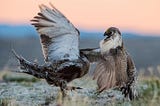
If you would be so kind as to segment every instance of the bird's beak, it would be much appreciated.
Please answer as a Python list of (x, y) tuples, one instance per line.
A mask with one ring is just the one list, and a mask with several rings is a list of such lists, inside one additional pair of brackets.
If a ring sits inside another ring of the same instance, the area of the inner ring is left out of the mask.
[(107, 31), (104, 33), (104, 37), (105, 35), (108, 39), (111, 35), (111, 32)]
[(104, 36), (107, 38), (103, 39), (106, 41), (109, 40), (110, 36), (107, 30), (104, 34)]
[(104, 34), (104, 36), (108, 36), (108, 32), (106, 31)]

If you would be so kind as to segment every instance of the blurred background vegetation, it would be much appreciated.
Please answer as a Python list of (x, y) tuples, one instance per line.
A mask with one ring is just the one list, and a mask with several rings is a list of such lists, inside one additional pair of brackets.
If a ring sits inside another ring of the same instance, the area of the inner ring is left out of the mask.
[[(19, 25), (15, 26), (5, 25), (0, 25), (0, 70), (1, 70), (6, 67), (10, 67), (14, 66), (16, 62), (12, 54), (11, 53), (11, 49), (13, 48), (20, 54), (31, 61), (37, 60), (42, 64), (44, 63), (41, 48), (39, 37), (33, 27), (29, 25)], [(159, 57), (160, 50), (160, 37), (156, 35), (149, 35), (139, 34), (131, 32), (122, 32), (125, 46), (133, 58), (135, 62), (136, 66), (138, 70), (145, 70), (145, 74), (147, 74), (150, 70), (150, 68), (154, 68), (155, 72), (152, 72), (156, 74), (158, 70), (160, 63), (160, 55)], [(92, 48), (99, 47), (99, 42), (103, 37), (103, 32), (92, 32), (81, 30), (79, 31), (81, 32), (80, 39), (80, 48)]]
[[(151, 36), (147, 35), (147, 36), (140, 34), (128, 32), (122, 32), (124, 40), (125, 45), (127, 49), (132, 56), (135, 62), (139, 76), (138, 77), (138, 90), (140, 93), (139, 99), (131, 102), (122, 99), (122, 95), (117, 94), (121, 92), (115, 91), (107, 91), (100, 95), (95, 95), (96, 89), (96, 82), (92, 81), (91, 77), (93, 70), (94, 65), (92, 65), (90, 71), (84, 78), (76, 80), (70, 83), (79, 86), (81, 86), (86, 89), (76, 92), (72, 92), (70, 97), (62, 101), (62, 97), (60, 96), (58, 88), (49, 86), (44, 80), (40, 80), (28, 75), (24, 74), (19, 74), (12, 72), (18, 70), (18, 63), (13, 55), (12, 56), (11, 49), (13, 48), (20, 54), (30, 61), (37, 61), (41, 64), (44, 63), (39, 37), (36, 33), (35, 29), (31, 26), (5, 26), (0, 26), (0, 105), (8, 106), (9, 105), (13, 106), (18, 105), (61, 105), (68, 106), (73, 105), (71, 106), (77, 105), (81, 106), (94, 105), (137, 105), (158, 105), (160, 100), (160, 78), (159, 80), (160, 72), (160, 59), (159, 55), (160, 51), (160, 37)], [(90, 32), (81, 30), (80, 41), (80, 48), (92, 48), (99, 47), (99, 42), (103, 37), (103, 32)], [(115, 95), (115, 98), (111, 97)]]

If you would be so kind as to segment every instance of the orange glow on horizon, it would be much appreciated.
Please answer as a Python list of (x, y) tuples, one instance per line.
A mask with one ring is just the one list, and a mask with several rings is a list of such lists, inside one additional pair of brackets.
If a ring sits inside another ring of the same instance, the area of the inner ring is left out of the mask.
[(42, 3), (49, 5), (49, 2), (52, 2), (61, 12), (65, 14), (68, 18), (76, 27), (85, 29), (94, 30), (104, 30), (110, 26), (114, 26), (118, 27), (123, 30), (131, 30), (139, 32), (154, 33), (160, 34), (160, 0), (65, 0), (13, 0), (1, 0), (0, 3), (0, 23), (13, 23), (11, 24), (20, 23), (30, 23), (30, 21), (39, 11), (38, 5)]

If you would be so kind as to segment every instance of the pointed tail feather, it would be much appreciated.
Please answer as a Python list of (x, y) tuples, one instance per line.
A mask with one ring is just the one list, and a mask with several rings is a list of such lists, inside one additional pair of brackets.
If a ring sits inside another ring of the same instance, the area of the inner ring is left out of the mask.
[(41, 66), (35, 63), (30, 62), (25, 59), (21, 56), (20, 56), (16, 53), (14, 49), (12, 49), (12, 52), (14, 55), (18, 60), (20, 64), (20, 69), (22, 70), (16, 71), (22, 73), (26, 73), (34, 76), (38, 78), (46, 78), (46, 77), (48, 73), (45, 71), (50, 70), (49, 67), (43, 66)]

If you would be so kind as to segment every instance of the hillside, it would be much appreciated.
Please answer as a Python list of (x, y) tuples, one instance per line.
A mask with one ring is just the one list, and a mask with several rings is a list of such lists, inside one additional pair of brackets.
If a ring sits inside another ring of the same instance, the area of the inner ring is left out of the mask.
[[(156, 38), (152, 37), (148, 38), (142, 37), (144, 38), (138, 37), (134, 37), (136, 38), (124, 38), (125, 45), (135, 61), (137, 68), (143, 68), (151, 66), (156, 66), (160, 64), (160, 55), (159, 57), (160, 50), (159, 41), (160, 43), (160, 38)], [(41, 50), (40, 42), (38, 37), (27, 37), (25, 38), (5, 40), (0, 39), (0, 69), (1, 69), (6, 65), (11, 64), (13, 63), (10, 63), (13, 59), (14, 58), (12, 54), (11, 53), (11, 48), (14, 48), (18, 53), (22, 55), (26, 58), (30, 60), (39, 59), (37, 60), (41, 62), (39, 63), (43, 63), (43, 56)], [(80, 41), (80, 48), (91, 48), (98, 47), (98, 44), (101, 38), (93, 37), (91, 39), (87, 37), (82, 37)]]
[[(2, 69), (5, 67), (12, 66), (16, 65), (13, 63), (17, 63), (11, 53), (11, 48), (14, 48), (18, 53), (22, 55), (26, 58), (33, 61), (33, 60), (38, 59), (38, 60), (42, 65), (43, 61), (43, 57), (39, 40), (39, 38), (33, 26), (29, 25), (17, 25), (13, 26), (9, 25), (4, 25), (0, 24), (0, 69)], [(123, 36), (125, 44), (125, 45), (135, 61), (136, 65), (138, 69), (143, 68), (149, 67), (150, 66), (154, 66), (154, 67), (160, 64), (160, 55), (159, 57), (160, 49), (160, 37), (150, 37), (150, 35), (146, 35), (129, 32), (122, 32)], [(97, 47), (99, 46), (99, 42), (103, 37), (103, 33), (101, 32), (93, 32), (83, 31), (84, 30), (80, 31), (81, 35), (80, 40), (80, 48), (92, 48)], [(157, 35), (153, 35), (151, 36), (155, 36)]]

